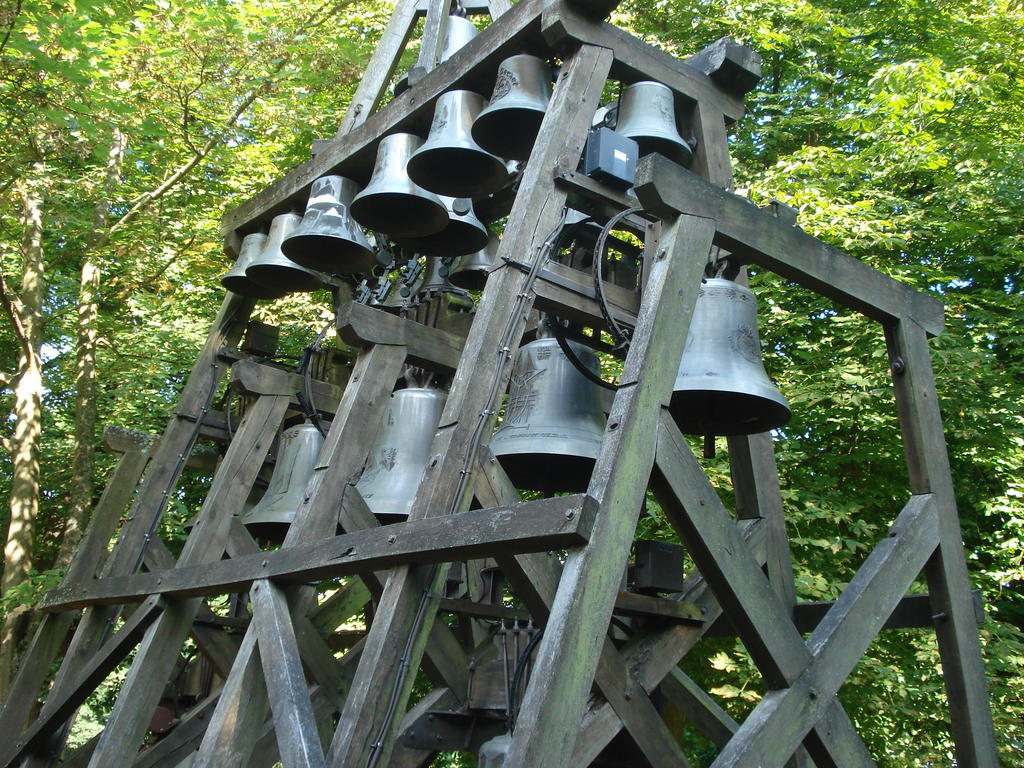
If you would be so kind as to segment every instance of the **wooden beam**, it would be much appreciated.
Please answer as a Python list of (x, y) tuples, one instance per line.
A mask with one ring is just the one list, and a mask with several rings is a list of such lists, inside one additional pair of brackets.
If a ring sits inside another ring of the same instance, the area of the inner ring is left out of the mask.
[[(106, 448), (113, 452), (123, 454), (144, 452), (154, 447), (159, 436), (151, 433), (108, 424), (104, 427), (103, 436), (103, 442)], [(185, 467), (212, 473), (220, 459), (220, 453), (216, 448), (206, 445), (194, 445), (189, 455)]]
[(718, 86), (710, 77), (699, 69), (611, 24), (591, 19), (576, 6), (565, 0), (556, 0), (544, 8), (542, 20), (544, 39), (556, 50), (571, 43), (596, 45), (610, 49), (615, 54), (610, 76), (627, 84), (642, 80), (657, 80), (672, 89), (681, 104), (705, 103), (732, 122), (743, 116), (744, 108), (742, 94), (731, 93)]
[[(752, 659), (761, 672), (769, 689), (785, 688), (801, 674), (811, 659), (811, 655), (793, 624), (788, 611), (765, 577), (758, 562), (745, 547), (738, 529), (669, 414), (664, 409), (658, 429), (657, 472), (679, 505), (665, 508), (665, 514), (687, 546), (687, 550), (710, 585), (723, 608), (734, 624)], [(874, 764), (842, 708), (834, 700), (806, 745), (816, 763), (837, 766), (870, 766)]]
[(721, 189), (659, 155), (648, 155), (640, 161), (634, 190), (645, 207), (656, 212), (682, 212), (715, 220), (717, 229), (715, 243), (747, 263), (757, 264), (843, 305), (881, 322), (891, 324), (906, 315), (934, 337), (943, 330), (943, 308), (940, 302), (874, 269), (845, 253), (778, 219), (769, 212), (756, 208), (743, 198)]
[[(561, 318), (575, 321), (591, 327), (604, 327), (606, 323), (597, 300), (592, 276), (561, 263), (550, 261), (540, 270), (536, 284), (536, 308), (541, 311), (549, 312)], [(639, 309), (639, 293), (604, 281), (603, 286), (611, 315), (617, 321), (632, 327), (637, 323), (636, 315)]]
[(912, 497), (889, 530), (888, 535), (874, 549), (804, 646), (812, 656), (804, 668), (784, 689), (768, 691), (715, 760), (712, 768), (758, 768), (764, 764), (780, 765), (792, 754), (804, 736), (835, 702), (835, 696), (909, 586), (918, 575), (938, 544), (937, 506), (934, 497), (929, 494)]
[(957, 509), (925, 328), (909, 315), (886, 327), (886, 338), (911, 485), (915, 493), (933, 493), (939, 508), (940, 547), (926, 569), (940, 655), (958, 764), (987, 768), (998, 764), (994, 727), (988, 699), (985, 673)]
[(762, 59), (759, 53), (738, 43), (729, 37), (722, 37), (687, 60), (689, 65), (709, 76), (721, 87), (732, 93), (744, 94), (754, 89), (761, 78), (761, 67)]
[(442, 517), (416, 520), (344, 534), (313, 543), (188, 567), (96, 581), (53, 589), (40, 605), (44, 611), (62, 611), (98, 604), (109, 604), (139, 601), (152, 594), (178, 598), (217, 595), (247, 590), (255, 580), (271, 579), (280, 584), (298, 584), (379, 570), (407, 563), (446, 563), (474, 557), (551, 550), (585, 543), (594, 513), (582, 494), (519, 503), (512, 506), (469, 511)]
[(406, 347), (407, 360), (411, 363), (429, 368), (439, 368), (447, 373), (456, 370), (465, 338), (436, 328), (432, 328), (378, 309), (352, 301), (341, 308), (337, 316), (337, 327), (340, 338), (348, 344), (362, 348), (372, 345), (401, 345)]
[[(650, 436), (656, 432), (660, 405), (668, 401), (714, 230), (710, 222), (681, 215), (668, 225), (657, 250), (648, 253), (652, 262), (637, 323), (608, 420), (604, 439), (587, 492), (600, 504), (589, 544), (569, 552), (548, 621), (507, 760), (510, 766), (553, 767), (568, 763), (576, 740), (577, 730), (604, 645), (616, 595), (656, 454)], [(655, 739), (658, 734), (646, 734), (640, 738)]]
[(740, 725), (687, 675), (678, 668), (673, 668), (660, 684), (659, 689), (664, 696), (675, 705), (694, 726), (720, 749), (727, 743)]
[[(470, 496), (463, 494), (479, 441), (493, 423), (497, 400), (508, 379), (510, 352), (521, 337), (529, 307), (527, 274), (506, 268), (492, 274), (484, 291), (485, 298), (476, 313), (430, 452), (439, 459), (428, 465), (409, 519), (441, 515), (469, 506)], [(390, 712), (402, 708), (411, 690), (414, 675), (400, 675), (401, 664), (418, 665), (426, 637), (435, 621), (437, 587), (445, 574), (428, 567), (397, 567), (389, 576), (367, 638), (366, 649), (333, 742), (328, 763), (346, 768), (363, 768), (370, 759), (386, 765), (399, 724)], [(533, 262), (544, 255), (540, 246), (558, 222), (565, 196), (550, 187), (551, 167), (578, 161), (589, 120), (598, 103), (611, 59), (609, 51), (585, 46), (567, 60), (555, 87), (496, 257), (520, 260), (527, 253)], [(515, 5), (488, 29), (494, 30), (517, 14), (530, 0)], [(440, 67), (416, 87), (421, 88), (445, 66)], [(467, 54), (452, 58), (446, 65), (471, 57)], [(488, 37), (486, 33), (469, 42), (469, 46)]]
[[(233, 363), (231, 371), (231, 383), (245, 393), (256, 395), (286, 395), (294, 399), (297, 393), (305, 394), (306, 388), (304, 376), (251, 360), (245, 359)], [(318, 409), (334, 413), (341, 398), (342, 388), (312, 378), (310, 385), (313, 398)]]

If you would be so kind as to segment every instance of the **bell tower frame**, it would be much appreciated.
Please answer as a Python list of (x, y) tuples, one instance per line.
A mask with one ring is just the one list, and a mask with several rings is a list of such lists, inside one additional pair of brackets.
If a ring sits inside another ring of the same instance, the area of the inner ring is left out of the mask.
[[(393, 131), (426, 129), (436, 97), (454, 87), (486, 90), (500, 60), (528, 48), (563, 60), (547, 114), (510, 206), (497, 261), (465, 337), (336, 297), (339, 334), (358, 351), (346, 386), (314, 381), (318, 400), (334, 417), (298, 513), (280, 550), (262, 552), (236, 518), (300, 385), (291, 374), (244, 357), (237, 348), (254, 301), (228, 293), (163, 435), (153, 442), (124, 433), (109, 438), (123, 453), (65, 581), (43, 601), (44, 615), (0, 716), (0, 766), (315, 766), (350, 768), (427, 765), (435, 750), (468, 739), (466, 721), (441, 716), (465, 710), (473, 646), (437, 615), (503, 618), (510, 609), (481, 600), (444, 598), (445, 563), (493, 559), (532, 620), (544, 631), (505, 762), (507, 768), (648, 764), (660, 768), (691, 765), (657, 705), (667, 698), (720, 749), (713, 766), (871, 766), (875, 763), (835, 694), (873, 639), (899, 611), (906, 626), (933, 626), (938, 637), (958, 765), (985, 768), (998, 765), (977, 629), (927, 342), (943, 330), (942, 305), (801, 231), (785, 205), (759, 209), (733, 194), (726, 132), (760, 75), (757, 53), (724, 38), (683, 62), (602, 21), (615, 4), (598, 0), (467, 0), (464, 11), (492, 15), (490, 27), (437, 67), (449, 4), (400, 0), (334, 139), (316, 142), (312, 158), (223, 218), (227, 248), (306, 197), (314, 179), (333, 172), (366, 181), (378, 139)], [(878, 321), (884, 330), (909, 472), (908, 501), (837, 601), (814, 614), (797, 602), (771, 438), (768, 434), (728, 439), (736, 511), (727, 510), (666, 409), (701, 276), (714, 247), (781, 276)], [(565, 204), (600, 217), (642, 207), (626, 222), (645, 239), (643, 290), (608, 289), (611, 313), (634, 329), (595, 469), (586, 493), (524, 502), (485, 445), (531, 308), (601, 328), (605, 320), (588, 276), (544, 258)], [(576, 171), (590, 120), (607, 79), (659, 81), (671, 87), (697, 138), (691, 171), (655, 155), (643, 159), (630, 195), (608, 187)], [(445, 373), (453, 382), (409, 521), (380, 527), (354, 486), (394, 383), (408, 362)], [(212, 401), (223, 377), (253, 400), (229, 441), (183, 553), (175, 560), (153, 532), (186, 465), (206, 460), (195, 442), (218, 431)], [(737, 723), (676, 666), (720, 617), (728, 618), (764, 678), (765, 696), (743, 723)], [(620, 593), (620, 582), (647, 488), (653, 490), (696, 565), (681, 593), (666, 599)], [(153, 713), (189, 636), (225, 683), (195, 705), (165, 737), (140, 751)], [(82, 701), (134, 650), (134, 657), (105, 729), (81, 749), (62, 755), (67, 729)], [(425, 17), (420, 53), (405, 92), (378, 110), (415, 23)], [(370, 628), (340, 659), (330, 645), (330, 630), (373, 600)], [(252, 612), (226, 623), (203, 602), (207, 596), (248, 592)], [(613, 613), (629, 609), (657, 619), (619, 643), (608, 636)], [(352, 576), (335, 596), (318, 604), (312, 582)], [(409, 708), (418, 669), (434, 688)], [(60, 666), (38, 713), (34, 704), (56, 660)], [(923, 571), (930, 594), (909, 597), (906, 590)], [(128, 506), (117, 544), (105, 551)], [(564, 549), (564, 563), (544, 553)]]

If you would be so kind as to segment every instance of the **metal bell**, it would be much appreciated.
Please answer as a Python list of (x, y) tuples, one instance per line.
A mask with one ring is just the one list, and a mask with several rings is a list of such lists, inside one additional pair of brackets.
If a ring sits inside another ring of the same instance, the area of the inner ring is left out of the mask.
[(678, 131), (673, 92), (665, 85), (655, 81), (641, 81), (628, 86), (622, 90), (618, 111), (617, 133), (637, 141), (641, 156), (655, 152), (662, 154), (683, 166), (689, 166), (693, 157), (691, 148)]
[(791, 415), (787, 401), (769, 379), (763, 366), (757, 327), (755, 297), (749, 289), (730, 280), (719, 278), (705, 278), (700, 288), (678, 372), (669, 409), (683, 433), (701, 435), (743, 435), (767, 431), (787, 423)]
[[(503, 422), (490, 441), (490, 447), (516, 487), (549, 492), (580, 492), (586, 489), (603, 438), (605, 423), (598, 386), (583, 376), (567, 358), (554, 338), (540, 338), (519, 348), (511, 380), (509, 398)], [(584, 365), (596, 374), (599, 370), (597, 357), (590, 349), (570, 341), (570, 346)]]
[(450, 14), (448, 21), (444, 42), (439, 61), (443, 63), (479, 34), (479, 30), (470, 19)]
[(411, 156), (424, 142), (420, 137), (406, 133), (396, 133), (383, 138), (378, 146), (374, 170), (369, 183), (352, 201), (351, 214), (358, 223), (371, 230), (387, 233), (395, 237), (419, 237), (437, 233), (449, 223), (447, 211), (438, 196), (417, 185), (406, 172), (406, 166)]
[(440, 198), (447, 211), (449, 220), (447, 226), (439, 232), (420, 238), (406, 239), (396, 238), (396, 242), (410, 250), (428, 256), (461, 256), (477, 251), (486, 246), (489, 231), (477, 217), (473, 209), (472, 201), (468, 198), (454, 198), (441, 195)]
[(524, 160), (528, 158), (535, 142), (551, 95), (550, 72), (546, 62), (535, 56), (523, 54), (507, 58), (499, 65), (495, 87), (489, 104), (478, 116), (472, 125), (472, 136), (482, 148), (501, 157)]
[(365, 470), (356, 486), (371, 509), (383, 522), (395, 522), (407, 518), (429, 457), (429, 450), (440, 419), (447, 395), (443, 391), (430, 387), (411, 387), (394, 391)]
[(292, 523), (303, 498), (307, 484), (313, 473), (319, 452), (324, 439), (317, 427), (307, 421), (283, 430), (279, 440), (277, 458), (269, 485), (261, 501), (239, 518), (258, 540), (282, 541), (288, 526)]
[(472, 91), (454, 90), (442, 94), (436, 102), (433, 120), (427, 140), (410, 158), (407, 167), (408, 173), (414, 182), (438, 194), (456, 197), (480, 197), (497, 191), (507, 184), (508, 174), (504, 161), (481, 148), (474, 140), (471, 134), (472, 124), (487, 104), (484, 97)]
[(356, 181), (340, 176), (330, 175), (314, 180), (304, 216), (298, 227), (285, 238), (281, 249), (287, 257), (303, 266), (336, 275), (346, 275), (368, 272), (378, 264), (374, 250), (360, 227), (352, 220), (349, 211), (353, 199), (360, 190)]
[(491, 232), (486, 247), (464, 257), (457, 263), (450, 276), (451, 283), (463, 289), (476, 291), (483, 290), (486, 281), (495, 259), (500, 241), (497, 235)]
[(246, 269), (259, 255), (265, 246), (268, 236), (262, 233), (252, 233), (243, 237), (237, 260), (232, 267), (220, 280), (221, 284), (228, 290), (239, 295), (259, 299), (276, 299), (286, 295), (287, 291), (278, 286), (270, 287), (262, 285), (251, 279), (246, 273)]
[(322, 287), (321, 278), (313, 271), (297, 264), (285, 256), (281, 249), (282, 241), (297, 227), (302, 219), (295, 213), (285, 213), (274, 217), (264, 249), (246, 269), (246, 276), (267, 288), (283, 290), (287, 293), (298, 291), (313, 291)]

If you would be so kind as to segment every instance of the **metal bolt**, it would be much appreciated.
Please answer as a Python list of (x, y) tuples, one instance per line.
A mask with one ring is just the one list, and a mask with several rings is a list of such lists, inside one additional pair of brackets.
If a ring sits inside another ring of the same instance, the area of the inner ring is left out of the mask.
[(574, 518), (575, 514), (575, 510), (570, 510), (565, 513), (565, 515), (566, 519), (570, 520)]
[(891, 370), (893, 374), (898, 376), (903, 374), (906, 369), (906, 364), (904, 360), (900, 355), (893, 358), (891, 365)]
[(266, 567), (268, 564), (268, 560), (263, 560), (261, 564), (263, 566), (261, 567)]
[(393, 543), (397, 540), (395, 535), (392, 535), (388, 536), (387, 541), (389, 544)]

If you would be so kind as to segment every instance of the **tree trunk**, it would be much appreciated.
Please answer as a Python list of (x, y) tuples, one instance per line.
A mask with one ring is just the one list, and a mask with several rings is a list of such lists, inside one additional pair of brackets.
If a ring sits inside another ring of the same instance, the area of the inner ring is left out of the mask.
[(111, 198), (120, 179), (121, 164), (126, 144), (126, 136), (115, 128), (107, 162), (105, 182), (94, 209), (90, 233), (82, 260), (78, 308), (76, 360), (75, 417), (75, 448), (68, 510), (63, 537), (54, 568), (67, 568), (86, 527), (93, 504), (95, 443), (97, 412), (96, 390), (97, 386), (98, 301), (101, 273), (95, 254), (99, 243), (106, 233)]
[[(15, 309), (17, 320), (15, 330), (22, 347), (18, 374), (14, 388), (15, 400), (13, 415), (15, 422), (14, 434), (10, 444), (13, 467), (10, 500), (10, 519), (5, 546), (3, 575), (0, 581), (0, 594), (7, 596), (10, 590), (27, 579), (31, 568), (35, 520), (39, 505), (39, 451), (42, 423), (42, 375), (40, 355), (44, 285), (42, 234), (42, 201), (38, 192), (26, 185), (22, 187), (24, 235), (22, 245), (23, 275), (20, 298)], [(29, 605), (10, 606), (0, 629), (0, 701), (5, 697), (22, 637)]]

